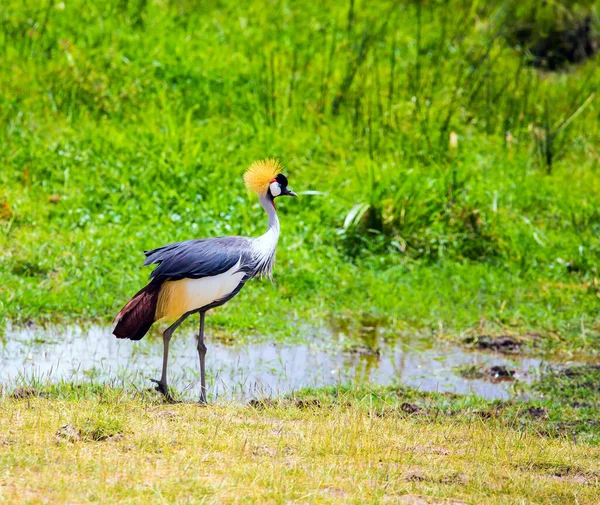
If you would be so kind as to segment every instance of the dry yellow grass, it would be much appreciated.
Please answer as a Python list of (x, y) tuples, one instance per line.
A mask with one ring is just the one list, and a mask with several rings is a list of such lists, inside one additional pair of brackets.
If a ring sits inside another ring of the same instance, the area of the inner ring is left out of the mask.
[(300, 503), (444, 503), (497, 504), (520, 503), (560, 503), (597, 504), (599, 500), (599, 448), (517, 432), (490, 421), (467, 423), (444, 419), (435, 422), (392, 414), (381, 418), (355, 405), (305, 408), (277, 406), (260, 409), (237, 405), (216, 405), (203, 408), (193, 404), (159, 405), (123, 398), (63, 401), (52, 399), (33, 398), (0, 402), (0, 503), (127, 503)]

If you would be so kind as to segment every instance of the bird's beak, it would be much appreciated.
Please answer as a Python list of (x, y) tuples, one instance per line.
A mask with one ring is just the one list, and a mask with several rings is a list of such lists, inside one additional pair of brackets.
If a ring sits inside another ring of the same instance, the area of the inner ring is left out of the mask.
[(298, 197), (298, 195), (293, 191), (287, 188), (283, 191), (281, 196), (287, 196)]

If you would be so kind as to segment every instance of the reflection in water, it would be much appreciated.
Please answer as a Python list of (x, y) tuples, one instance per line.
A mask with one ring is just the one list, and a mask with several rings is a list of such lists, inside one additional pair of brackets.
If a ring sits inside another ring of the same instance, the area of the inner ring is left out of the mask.
[[(457, 367), (472, 365), (488, 368), (493, 365), (504, 365), (517, 370), (516, 379), (530, 381), (540, 366), (540, 360), (516, 356), (509, 357), (486, 353), (465, 352), (462, 348), (419, 339), (397, 340), (383, 339), (375, 324), (360, 332), (364, 345), (347, 348), (338, 345), (338, 334), (335, 329), (329, 338), (298, 345), (264, 343), (232, 345), (208, 341), (207, 369), (213, 397), (246, 398), (284, 394), (306, 387), (315, 387), (352, 382), (365, 384), (369, 383), (385, 385), (400, 383), (428, 391), (447, 391), (465, 394), (474, 394), (490, 398), (508, 398), (511, 394), (511, 382), (494, 383), (481, 379), (465, 379), (454, 373)], [(147, 379), (159, 377), (162, 357), (162, 342), (156, 339), (146, 339), (136, 342), (118, 340), (112, 336), (108, 327), (92, 326), (86, 328), (74, 327), (42, 329), (8, 329), (4, 345), (0, 350), (0, 383), (15, 384), (23, 379), (58, 380), (99, 380), (118, 379), (138, 387), (150, 387)], [(198, 390), (198, 363), (193, 335), (178, 335), (171, 341), (169, 374), (171, 386), (191, 397), (195, 397)]]

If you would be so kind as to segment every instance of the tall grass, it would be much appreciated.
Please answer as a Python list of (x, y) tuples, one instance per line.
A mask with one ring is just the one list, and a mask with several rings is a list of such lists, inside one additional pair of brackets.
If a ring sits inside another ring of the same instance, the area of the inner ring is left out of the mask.
[[(369, 286), (381, 286), (380, 269), (402, 265), (477, 264), (531, 279), (593, 286), (600, 257), (597, 172), (600, 137), (597, 98), (599, 75), (594, 59), (555, 74), (532, 67), (528, 53), (508, 36), (518, 13), (511, 2), (440, 0), (424, 2), (273, 3), (113, 1), (92, 4), (76, 0), (69, 2), (3, 2), (0, 8), (0, 123), (1, 308), (7, 316), (23, 318), (52, 314), (106, 315), (142, 282), (146, 274), (136, 269), (139, 250), (175, 240), (206, 235), (259, 233), (263, 227), (259, 208), (245, 198), (239, 174), (252, 159), (267, 155), (282, 157), (294, 188), (311, 192), (294, 205), (283, 206), (285, 231), (279, 256), (286, 273), (282, 288), (302, 299), (311, 306), (330, 307), (334, 289), (319, 272), (350, 279), (372, 275)], [(596, 19), (594, 6), (579, 6)], [(593, 288), (585, 302), (593, 303)]]

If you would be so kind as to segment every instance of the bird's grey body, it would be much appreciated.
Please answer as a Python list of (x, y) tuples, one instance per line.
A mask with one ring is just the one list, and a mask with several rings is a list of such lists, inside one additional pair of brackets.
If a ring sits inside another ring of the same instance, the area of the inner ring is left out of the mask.
[(163, 283), (156, 310), (156, 319), (174, 320), (187, 312), (208, 310), (223, 304), (236, 295), (251, 277), (271, 275), (279, 233), (279, 221), (273, 203), (266, 196), (260, 200), (269, 217), (269, 224), (266, 233), (257, 238), (235, 237), (222, 237), (184, 241), (168, 245), (145, 253), (147, 257), (144, 265), (159, 264), (150, 275), (150, 282)]
[[(177, 317), (177, 312), (183, 313), (193, 310), (208, 310), (223, 304), (237, 294), (248, 280), (255, 275), (257, 261), (252, 254), (251, 240), (243, 237), (219, 237), (209, 239), (191, 240), (172, 244), (144, 253), (148, 256), (143, 266), (158, 264), (157, 268), (150, 274), (150, 282), (169, 283), (164, 286), (173, 286), (175, 289), (163, 289), (159, 298), (157, 310), (157, 319)], [(176, 289), (178, 296), (166, 296)]]
[(197, 344), (200, 359), (201, 379), (201, 403), (206, 401), (205, 371), (204, 360), (206, 349), (204, 342), (204, 318), (207, 310), (222, 305), (238, 294), (248, 280), (253, 277), (271, 275), (280, 228), (273, 197), (283, 194), (297, 195), (287, 189), (287, 179), (283, 178), (285, 185), (277, 188), (280, 192), (273, 196), (270, 189), (263, 194), (259, 194), (259, 199), (268, 216), (268, 228), (264, 234), (256, 238), (233, 236), (191, 240), (174, 243), (145, 252), (146, 258), (143, 266), (158, 265), (151, 273), (149, 284), (131, 299), (116, 318), (117, 325), (113, 333), (119, 338), (128, 338), (136, 340), (142, 338), (154, 322), (166, 319), (174, 323), (163, 333), (164, 353), (161, 379), (156, 381), (158, 390), (168, 397), (167, 380), (167, 366), (169, 342), (174, 331), (186, 318), (195, 313), (200, 313), (200, 327)]

